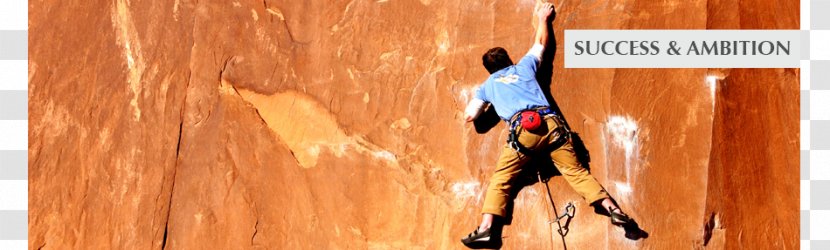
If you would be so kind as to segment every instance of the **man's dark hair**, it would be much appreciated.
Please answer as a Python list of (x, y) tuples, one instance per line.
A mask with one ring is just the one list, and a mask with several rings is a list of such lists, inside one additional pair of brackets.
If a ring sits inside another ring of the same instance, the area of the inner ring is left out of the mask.
[(484, 67), (487, 69), (490, 74), (494, 73), (502, 69), (513, 65), (513, 63), (505, 49), (501, 47), (495, 47), (490, 49), (484, 54), (482, 58)]

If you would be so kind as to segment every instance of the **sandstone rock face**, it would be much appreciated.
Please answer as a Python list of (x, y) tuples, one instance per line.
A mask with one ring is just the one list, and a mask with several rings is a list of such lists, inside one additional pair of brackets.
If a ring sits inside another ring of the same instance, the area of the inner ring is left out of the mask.
[[(150, 249), (460, 249), (458, 239), (477, 226), (482, 196), (505, 136), (503, 124), (481, 135), (459, 115), (475, 86), (488, 77), (478, 58), (488, 47), (503, 46), (516, 57), (529, 48), (534, 24), (531, 13), (536, 1), (193, 1), (189, 0), (30, 1), (29, 76), (30, 248)], [(798, 69), (565, 69), (561, 47), (553, 65), (552, 93), (572, 128), (579, 133), (591, 155), (591, 171), (650, 237), (632, 241), (591, 208), (559, 177), (549, 182), (559, 209), (570, 200), (578, 206), (565, 243), (572, 249), (796, 248), (798, 244)], [(559, 13), (554, 25), (560, 45), (564, 29), (798, 29), (799, 1), (634, 1), (555, 1)], [(505, 229), (505, 249), (555, 249), (563, 246), (555, 226), (546, 222), (551, 214), (545, 191), (538, 183), (522, 191), (516, 199), (513, 223)]]

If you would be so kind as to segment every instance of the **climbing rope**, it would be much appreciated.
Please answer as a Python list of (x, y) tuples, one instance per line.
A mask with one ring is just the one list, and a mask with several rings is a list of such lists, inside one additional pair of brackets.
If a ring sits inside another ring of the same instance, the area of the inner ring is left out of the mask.
[[(561, 238), (562, 239), (563, 249), (567, 249), (565, 238), (569, 231), (568, 226), (575, 213), (575, 206), (570, 202), (566, 205), (564, 213), (562, 215), (558, 215), (558, 212), (554, 201), (553, 200), (551, 191), (547, 181), (543, 181), (540, 170), (537, 170), (537, 175), (538, 181), (546, 187), (548, 197), (553, 209), (553, 213), (556, 219), (551, 219), (550, 215), (550, 211), (546, 208), (546, 212), (548, 219), (548, 224), (556, 223), (558, 227), (557, 231)], [(564, 228), (561, 221), (561, 220), (567, 217)]]

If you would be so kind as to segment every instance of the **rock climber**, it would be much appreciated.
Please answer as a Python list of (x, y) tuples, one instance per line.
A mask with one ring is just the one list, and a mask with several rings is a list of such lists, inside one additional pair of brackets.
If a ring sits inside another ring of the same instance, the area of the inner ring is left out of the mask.
[(535, 11), (538, 23), (535, 33), (534, 43), (526, 55), (515, 66), (505, 50), (500, 47), (491, 48), (483, 56), (483, 65), (490, 74), (489, 78), (481, 85), (465, 110), (465, 118), (468, 123), (478, 118), (488, 103), (494, 106), (496, 112), (501, 119), (508, 122), (510, 133), (508, 142), (502, 149), (495, 169), (486, 192), (483, 206), (481, 223), (474, 231), (461, 240), (468, 247), (482, 243), (501, 245), (501, 227), (500, 222), (506, 215), (507, 206), (514, 183), (523, 167), (534, 154), (549, 153), (556, 167), (568, 183), (590, 204), (600, 206), (608, 212), (612, 224), (619, 226), (629, 223), (631, 219), (613, 202), (608, 194), (593, 176), (578, 161), (562, 117), (552, 110), (535, 76), (548, 40), (548, 30), (555, 17), (555, 12), (552, 4), (546, 3), (538, 6)]

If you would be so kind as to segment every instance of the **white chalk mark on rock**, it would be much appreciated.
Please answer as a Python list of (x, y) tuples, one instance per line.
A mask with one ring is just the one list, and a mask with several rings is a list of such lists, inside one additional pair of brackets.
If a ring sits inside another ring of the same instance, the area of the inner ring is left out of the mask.
[(133, 94), (130, 104), (134, 112), (134, 119), (139, 122), (141, 115), (141, 111), (138, 105), (138, 99), (140, 95), (140, 86), (142, 75), (146, 67), (141, 52), (141, 48), (135, 26), (131, 17), (128, 4), (125, 0), (117, 0), (115, 8), (111, 17), (116, 32), (117, 42), (123, 46), (129, 72), (129, 87)]
[(283, 14), (279, 9), (274, 9), (270, 8), (266, 10), (269, 14), (276, 16), (281, 20), (279, 21), (285, 21), (285, 18)]
[(617, 191), (622, 195), (627, 196), (632, 192), (632, 189), (629, 183), (617, 182), (615, 182), (615, 186)]
[(467, 182), (456, 182), (451, 186), (451, 190), (454, 194), (457, 199), (466, 199), (470, 198), (477, 197), (477, 190), (481, 183), (474, 181), (469, 181)]
[(625, 151), (626, 160), (630, 159), (637, 144), (637, 133), (638, 127), (636, 123), (628, 117), (616, 116), (610, 116), (607, 125), (608, 131), (611, 135), (615, 145), (622, 147)]
[(173, 10), (173, 16), (175, 21), (179, 21), (179, 14), (180, 0), (176, 0), (174, 1)]
[(438, 49), (437, 53), (440, 55), (446, 54), (448, 51), (450, 47), (450, 41), (449, 34), (447, 30), (443, 30), (435, 39), (435, 42)]
[(475, 97), (476, 93), (478, 90), (478, 85), (469, 85), (471, 86), (462, 87), (459, 92), (459, 98), (462, 104), (463, 104), (465, 108), (468, 102), (474, 97)]
[(632, 172), (636, 167), (639, 156), (638, 125), (629, 117), (616, 116), (609, 116), (606, 129), (611, 138), (613, 145), (624, 150), (624, 154), (625, 182), (615, 182), (617, 189), (623, 197), (627, 197), (632, 191), (631, 183), (634, 182)]
[(411, 125), (410, 121), (406, 118), (402, 118), (400, 119), (395, 121), (389, 126), (393, 129), (398, 129), (405, 130), (410, 128), (412, 126)]
[(258, 21), (259, 18), (257, 13), (255, 9), (251, 9), (252, 17), (254, 21)]
[(396, 162), (397, 161), (397, 157), (392, 153), (388, 151), (384, 150), (380, 150), (382, 151), (373, 151), (372, 154), (375, 158), (377, 158), (392, 162)]
[(710, 96), (713, 103), (714, 103), (715, 99), (715, 95), (717, 86), (717, 82), (718, 78), (715, 76), (711, 75), (706, 77), (706, 83), (710, 90)]

